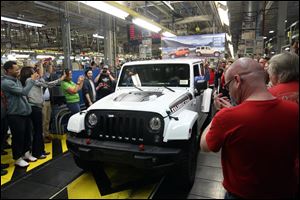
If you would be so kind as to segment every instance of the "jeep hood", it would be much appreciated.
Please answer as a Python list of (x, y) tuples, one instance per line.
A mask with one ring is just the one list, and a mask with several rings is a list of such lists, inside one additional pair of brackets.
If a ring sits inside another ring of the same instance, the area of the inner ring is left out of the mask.
[(121, 90), (114, 93), (96, 102), (87, 109), (90, 110), (96, 110), (100, 109), (111, 110), (125, 110), (142, 111), (155, 112), (164, 115), (166, 114), (166, 110), (172, 110), (171, 108), (178, 103), (182, 102), (187, 99), (191, 100), (191, 94), (187, 91), (180, 90), (175, 92), (169, 91), (167, 90), (161, 91), (145, 90), (147, 91), (129, 90), (131, 91), (125, 90)]

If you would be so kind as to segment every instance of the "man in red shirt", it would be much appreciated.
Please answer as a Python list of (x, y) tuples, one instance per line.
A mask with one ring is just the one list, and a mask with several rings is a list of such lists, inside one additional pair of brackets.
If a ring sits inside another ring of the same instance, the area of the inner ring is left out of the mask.
[(232, 107), (230, 103), (225, 99), (219, 96), (215, 98), (215, 102), (220, 110), (215, 116), (212, 121), (204, 131), (201, 140), (201, 149), (204, 151), (210, 151), (217, 152), (222, 148), (222, 167), (224, 180), (223, 185), (227, 192), (224, 198), (294, 198), (297, 190), (297, 177), (295, 167), (298, 154), (299, 140), (299, 127), (298, 123), (299, 117), (298, 105), (292, 102), (284, 101), (278, 99), (269, 93), (264, 81), (264, 71), (257, 62), (249, 58), (241, 58), (234, 62), (225, 74), (225, 79), (226, 83), (224, 87), (229, 90), (230, 98), (236, 102), (237, 106)]
[(286, 52), (273, 56), (269, 62), (268, 71), (271, 82), (273, 86), (269, 90), (272, 94), (278, 98), (285, 100), (289, 100), (295, 102), (299, 104), (299, 56), (294, 53)]

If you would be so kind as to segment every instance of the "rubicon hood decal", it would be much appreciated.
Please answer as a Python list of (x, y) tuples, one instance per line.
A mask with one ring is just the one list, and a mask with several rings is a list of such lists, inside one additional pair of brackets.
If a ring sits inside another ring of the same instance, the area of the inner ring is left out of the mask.
[(192, 97), (192, 94), (191, 93), (187, 93), (185, 94), (180, 97), (174, 102), (170, 105), (170, 109), (172, 113), (173, 113), (180, 109), (181, 108), (190, 101), (191, 101)]
[(125, 93), (121, 94), (113, 99), (113, 101), (118, 102), (139, 102), (152, 101), (163, 95), (163, 93), (162, 92), (150, 91), (139, 91), (137, 92), (133, 92)]

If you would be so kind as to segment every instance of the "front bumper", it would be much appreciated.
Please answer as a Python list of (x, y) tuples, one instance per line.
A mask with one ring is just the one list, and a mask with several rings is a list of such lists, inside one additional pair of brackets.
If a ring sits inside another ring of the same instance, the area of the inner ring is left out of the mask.
[(127, 143), (123, 143), (110, 141), (102, 141), (90, 139), (83, 138), (79, 138), (72, 136), (68, 135), (67, 142), (68, 149), (72, 153), (79, 158), (83, 160), (92, 161), (97, 161), (117, 163), (125, 164), (144, 169), (152, 169), (168, 167), (175, 165), (180, 160), (179, 158), (181, 155), (182, 150), (179, 148), (170, 148), (160, 147), (149, 145), (145, 145), (143, 150), (139, 149), (139, 145)]

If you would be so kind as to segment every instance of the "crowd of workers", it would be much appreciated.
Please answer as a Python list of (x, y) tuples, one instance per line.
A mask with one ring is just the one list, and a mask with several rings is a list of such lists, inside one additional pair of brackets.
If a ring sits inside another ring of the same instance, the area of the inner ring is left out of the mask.
[[(85, 76), (79, 76), (76, 84), (72, 80), (72, 70), (66, 69), (59, 76), (54, 70), (53, 62), (42, 60), (34, 66), (27, 66), (20, 69), (16, 62), (12, 61), (8, 61), (0, 68), (3, 73), (1, 77), (1, 155), (7, 154), (3, 147), (11, 147), (16, 166), (21, 167), (25, 167), (29, 166), (29, 162), (34, 162), (38, 159), (45, 159), (51, 152), (46, 152), (44, 143), (51, 142), (52, 138), (49, 129), (51, 118), (52, 105), (55, 103), (54, 94), (58, 90), (62, 92), (64, 97), (63, 101), (69, 109), (72, 115), (80, 111), (80, 100), (79, 91), (82, 90), (82, 94), (86, 109), (96, 101), (108, 95), (114, 91), (115, 79), (110, 72), (107, 65), (103, 65), (97, 77), (93, 80), (93, 70), (98, 67), (93, 64), (89, 67), (85, 69)], [(1, 175), (7, 174), (6, 168), (8, 167), (8, 164), (1, 164)], [(11, 145), (7, 143), (8, 129), (10, 129), (11, 135)], [(14, 126), (17, 121), (18, 126)]]
[[(220, 61), (214, 69), (207, 61), (203, 63), (205, 70), (204, 77), (210, 87), (214, 88), (214, 105), (217, 111), (211, 122), (204, 131), (201, 138), (201, 149), (205, 151), (222, 152), (221, 156), (224, 180), (223, 184), (227, 192), (225, 198), (295, 198), (298, 193), (299, 178), (298, 174), (299, 166), (299, 127), (298, 123), (299, 117), (299, 57), (296, 53), (285, 52), (274, 56), (270, 59), (266, 58), (255, 59), (249, 58), (240, 58), (235, 61), (231, 59)], [(68, 69), (64, 70), (60, 77), (53, 73), (53, 67), (51, 63), (41, 63), (36, 67), (24, 67), (20, 70), (16, 63), (8, 60), (3, 66), (5, 74), (1, 79), (1, 96), (5, 97), (4, 105), (6, 112), (3, 116), (1, 107), (1, 124), (8, 124), (12, 135), (12, 151), (16, 166), (27, 167), (29, 163), (46, 157), (49, 152), (45, 152), (44, 141), (50, 139), (49, 128), (52, 88), (59, 83), (64, 94), (67, 106), (73, 115), (80, 111), (80, 98), (78, 92), (82, 90), (85, 106), (89, 107), (96, 101), (113, 92), (115, 85), (115, 78), (110, 71), (108, 65), (102, 65), (99, 74), (93, 80), (93, 70), (98, 67), (93, 65), (85, 70), (85, 77), (80, 76), (75, 84), (72, 80), (72, 71)], [(7, 130), (7, 125), (1, 131), (1, 149), (5, 141)], [(6, 174), (6, 164), (1, 164), (1, 175)], [(13, 126), (17, 122), (19, 126)], [(43, 72), (45, 67), (47, 73)]]

